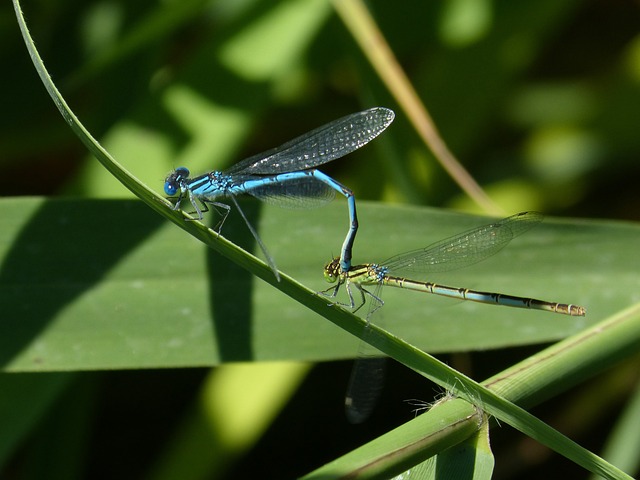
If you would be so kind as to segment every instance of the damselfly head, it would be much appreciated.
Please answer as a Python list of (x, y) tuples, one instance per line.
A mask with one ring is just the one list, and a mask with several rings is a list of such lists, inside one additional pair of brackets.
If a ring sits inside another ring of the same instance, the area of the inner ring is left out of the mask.
[(325, 265), (324, 270), (324, 276), (326, 281), (330, 283), (335, 283), (339, 279), (341, 270), (340, 263), (340, 258), (336, 256), (332, 261)]
[(188, 179), (190, 173), (188, 169), (184, 167), (178, 167), (172, 172), (168, 175), (165, 181), (164, 189), (165, 193), (169, 196), (174, 196), (181, 188), (181, 183), (187, 179)]

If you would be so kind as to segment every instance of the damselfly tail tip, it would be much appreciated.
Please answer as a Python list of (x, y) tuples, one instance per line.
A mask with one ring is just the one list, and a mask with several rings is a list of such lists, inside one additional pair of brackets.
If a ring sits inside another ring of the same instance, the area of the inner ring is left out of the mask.
[(582, 317), (586, 315), (586, 308), (578, 305), (570, 304), (555, 304), (551, 310), (553, 312), (562, 314), (570, 316), (582, 316)]
[(586, 308), (581, 306), (573, 305), (571, 305), (569, 310), (571, 315), (574, 316), (585, 316), (586, 314)]

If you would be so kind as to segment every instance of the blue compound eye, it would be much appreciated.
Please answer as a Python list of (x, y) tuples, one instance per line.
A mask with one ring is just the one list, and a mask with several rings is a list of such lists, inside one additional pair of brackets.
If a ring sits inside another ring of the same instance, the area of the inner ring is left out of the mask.
[(165, 193), (169, 196), (173, 196), (177, 193), (177, 188), (175, 182), (171, 182), (167, 181), (165, 184), (164, 189)]

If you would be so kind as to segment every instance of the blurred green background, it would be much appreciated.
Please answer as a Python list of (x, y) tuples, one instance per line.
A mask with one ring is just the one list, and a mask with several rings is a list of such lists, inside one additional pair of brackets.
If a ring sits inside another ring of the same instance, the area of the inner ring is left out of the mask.
[[(328, 2), (317, 0), (269, 1), (233, 0), (113, 1), (43, 0), (24, 3), (25, 16), (47, 69), (76, 115), (109, 152), (143, 182), (161, 193), (164, 176), (173, 168), (185, 164), (195, 173), (227, 167), (242, 158), (270, 148), (337, 117), (375, 105), (392, 107), (398, 116), (390, 129), (372, 146), (322, 169), (354, 190), (358, 199), (480, 212), (435, 162)], [(637, 2), (455, 0), (447, 2), (389, 2), (374, 0), (368, 6), (451, 150), (506, 214), (531, 209), (558, 216), (640, 220), (640, 164), (640, 42)], [(411, 417), (404, 399), (433, 397), (433, 389), (405, 390), (418, 377), (398, 366), (392, 367), (389, 384), (376, 418), (357, 429), (345, 424), (340, 407), (350, 366), (349, 362), (328, 362), (314, 368), (261, 439), (238, 448), (225, 460), (190, 461), (211, 439), (198, 430), (199, 401), (215, 378), (209, 369), (159, 370), (102, 373), (3, 375), (4, 395), (38, 396), (39, 406), (22, 418), (24, 437), (2, 449), (4, 478), (171, 478), (177, 465), (194, 467), (180, 478), (290, 478), (300, 475)], [(90, 156), (57, 112), (33, 69), (9, 2), (0, 7), (2, 112), (0, 134), (0, 195), (129, 199), (131, 195)], [(474, 354), (463, 361), (475, 362), (480, 379), (534, 350), (525, 348)], [(565, 462), (557, 465), (543, 455), (526, 466), (531, 479), (553, 471), (558, 478), (577, 473)], [(525, 478), (523, 471), (509, 464), (499, 475)], [(493, 450), (511, 442), (498, 429)], [(247, 409), (255, 409), (261, 398), (246, 398)], [(599, 445), (592, 435), (581, 438), (587, 447)], [(47, 387), (32, 387), (37, 377), (46, 377)]]

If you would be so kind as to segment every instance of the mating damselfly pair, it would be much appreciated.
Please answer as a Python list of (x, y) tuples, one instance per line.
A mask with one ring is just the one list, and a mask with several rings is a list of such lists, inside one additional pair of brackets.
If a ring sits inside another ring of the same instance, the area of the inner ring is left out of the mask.
[[(349, 228), (339, 256), (324, 267), (325, 279), (337, 284), (326, 291), (335, 297), (341, 285), (345, 286), (349, 300), (348, 306), (355, 312), (364, 305), (367, 296), (374, 304), (366, 318), (383, 305), (379, 289), (384, 285), (408, 289), (482, 303), (546, 311), (574, 316), (585, 316), (585, 309), (580, 306), (496, 293), (446, 286), (414, 278), (415, 275), (439, 272), (465, 267), (481, 261), (495, 254), (517, 236), (527, 231), (542, 220), (542, 215), (534, 212), (524, 212), (444, 240), (427, 247), (392, 257), (385, 262), (356, 265), (351, 264), (352, 252), (358, 225), (355, 197), (350, 189), (318, 170), (317, 167), (355, 151), (377, 137), (391, 124), (395, 115), (389, 108), (377, 107), (343, 117), (300, 136), (280, 146), (244, 160), (225, 171), (215, 171), (191, 178), (188, 168), (179, 167), (167, 176), (164, 187), (166, 195), (177, 196), (173, 209), (178, 210), (183, 199), (188, 199), (197, 216), (189, 220), (201, 220), (210, 205), (223, 214), (217, 228), (219, 232), (230, 210), (230, 205), (219, 202), (220, 198), (228, 197), (237, 208), (262, 251), (275, 275), (279, 278), (275, 262), (257, 233), (241, 210), (235, 197), (241, 194), (248, 194), (266, 202), (289, 208), (303, 208), (317, 206), (327, 202), (338, 192), (347, 198), (349, 213)], [(360, 294), (360, 301), (356, 306), (352, 286)], [(373, 293), (366, 289), (369, 284), (377, 288)]]

